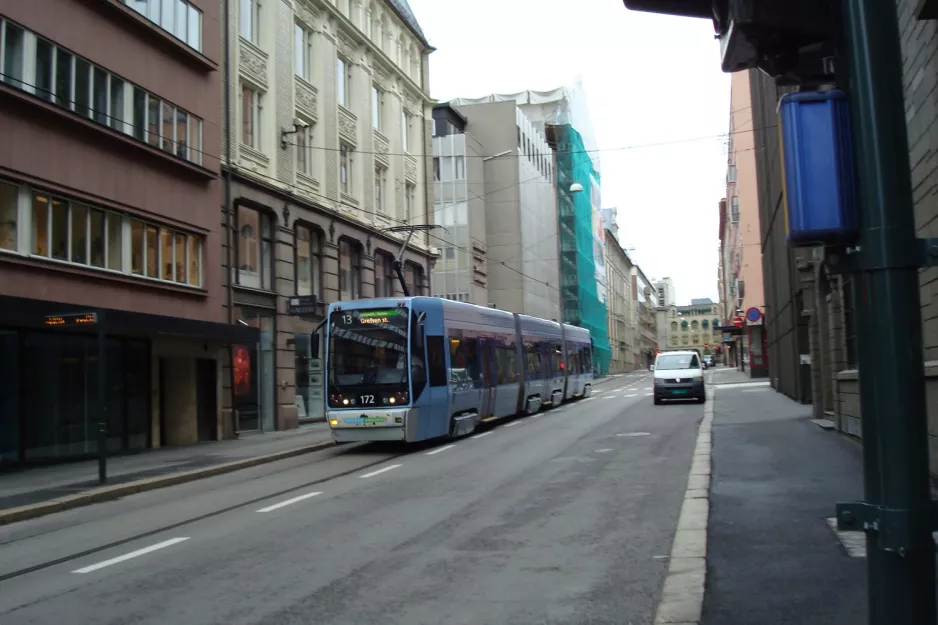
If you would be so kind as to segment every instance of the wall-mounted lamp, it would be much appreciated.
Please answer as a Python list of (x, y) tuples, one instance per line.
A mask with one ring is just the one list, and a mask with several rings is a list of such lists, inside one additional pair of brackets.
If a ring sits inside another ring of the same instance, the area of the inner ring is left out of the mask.
[(584, 189), (583, 185), (577, 182), (575, 182), (570, 186), (569, 191), (571, 193), (578, 193), (583, 191)]
[(281, 139), (282, 149), (286, 149), (288, 145), (286, 139), (287, 136), (297, 133), (301, 129), (309, 128), (309, 123), (302, 119), (295, 116), (292, 121), (292, 130), (281, 129)]

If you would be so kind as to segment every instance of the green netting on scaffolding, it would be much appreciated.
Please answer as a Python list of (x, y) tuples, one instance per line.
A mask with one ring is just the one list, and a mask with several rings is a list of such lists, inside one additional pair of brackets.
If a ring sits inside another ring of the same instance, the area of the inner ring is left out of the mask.
[[(594, 344), (593, 363), (594, 371), (599, 377), (608, 374), (611, 353), (608, 337), (607, 313), (605, 301), (605, 269), (603, 265), (603, 226), (600, 214), (600, 174), (596, 169), (579, 133), (568, 124), (553, 126), (558, 156), (558, 195), (559, 233), (561, 252), (561, 280), (564, 321), (590, 330)], [(584, 190), (572, 193), (569, 189), (573, 183), (579, 183)]]

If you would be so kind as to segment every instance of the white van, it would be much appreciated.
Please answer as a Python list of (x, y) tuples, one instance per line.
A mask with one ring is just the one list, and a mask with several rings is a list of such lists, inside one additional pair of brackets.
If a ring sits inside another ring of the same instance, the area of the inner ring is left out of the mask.
[(703, 404), (706, 400), (706, 394), (701, 360), (696, 351), (669, 351), (659, 353), (653, 366), (654, 386), (654, 404), (659, 405), (665, 399), (694, 399)]

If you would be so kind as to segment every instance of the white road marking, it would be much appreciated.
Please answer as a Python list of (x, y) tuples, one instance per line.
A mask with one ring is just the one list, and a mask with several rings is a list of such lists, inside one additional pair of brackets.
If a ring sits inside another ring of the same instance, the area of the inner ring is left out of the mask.
[(625, 396), (627, 398), (632, 398), (637, 396), (637, 394), (630, 394)]
[(746, 389), (742, 390), (743, 393), (747, 393), (764, 392), (769, 390), (769, 388), (756, 388), (752, 389)]
[(654, 389), (651, 387), (647, 387), (642, 389), (645, 391), (649, 391)]
[(618, 397), (614, 395), (608, 395), (603, 398), (610, 399), (612, 399)]
[(320, 495), (322, 492), (314, 492), (295, 497), (279, 503), (257, 510), (257, 512), (269, 512), (316, 496)]
[[(479, 434), (469, 437), (472, 439), (477, 439), (488, 435), (492, 433), (491, 431), (490, 431)], [(541, 416), (539, 415), (534, 415), (534, 417)]]
[(519, 423), (523, 423), (520, 421), (515, 421), (504, 426), (507, 427), (511, 427), (521, 424)]
[(452, 444), (430, 451), (431, 452), (426, 452), (426, 455), (434, 455), (455, 447), (455, 446), (456, 445)]
[(581, 401), (588, 401), (596, 398), (594, 397), (586, 397), (588, 398), (585, 398)]
[(644, 396), (647, 397), (651, 396), (654, 394), (652, 393), (645, 393)]
[(595, 453), (606, 453), (614, 450), (610, 448), (605, 448), (603, 449), (595, 450)]
[(189, 537), (177, 537), (123, 555), (72, 571), (74, 573), (83, 574), (88, 573), (137, 557), (189, 540)]
[(631, 432), (629, 433), (619, 433), (615, 436), (622, 437), (641, 437), (650, 435), (650, 432)]
[(364, 474), (359, 477), (361, 478), (369, 478), (375, 476), (402, 466), (401, 464), (394, 464), (375, 471)]

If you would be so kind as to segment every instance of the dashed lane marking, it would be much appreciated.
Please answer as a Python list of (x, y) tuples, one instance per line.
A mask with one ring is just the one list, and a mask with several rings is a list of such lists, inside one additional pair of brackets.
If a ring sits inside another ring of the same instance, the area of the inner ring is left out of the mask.
[(637, 394), (629, 394), (624, 396), (627, 398), (632, 398), (637, 396)]
[(302, 495), (262, 508), (256, 511), (263, 513), (272, 511), (322, 494), (321, 492), (313, 492)]
[(426, 451), (426, 455), (434, 455), (453, 448), (456, 446), (452, 444), (427, 452)]
[(399, 464), (394, 464), (375, 471), (374, 471), (361, 475), (360, 478), (369, 478), (386, 472), (397, 468), (403, 465)]
[[(476, 439), (484, 437), (489, 435), (493, 432), (489, 431), (488, 432), (484, 432), (480, 434), (474, 435), (469, 438), (473, 439)], [(540, 415), (536, 415), (534, 416), (538, 416)]]
[(73, 573), (82, 574), (88, 573), (116, 564), (166, 548), (185, 541), (189, 540), (189, 537), (176, 537), (138, 550), (107, 560), (85, 567), (73, 571)]
[(630, 432), (628, 433), (619, 433), (615, 436), (620, 437), (641, 437), (650, 435), (650, 432)]
[(507, 424), (503, 427), (513, 427), (522, 423), (521, 421), (514, 421), (514, 422)]

